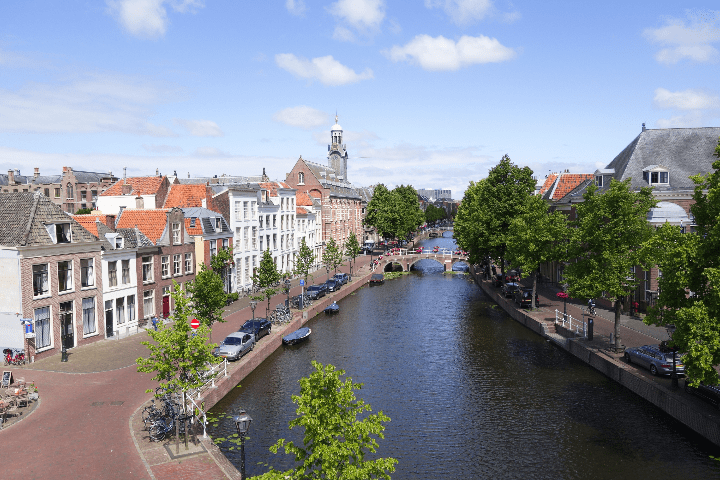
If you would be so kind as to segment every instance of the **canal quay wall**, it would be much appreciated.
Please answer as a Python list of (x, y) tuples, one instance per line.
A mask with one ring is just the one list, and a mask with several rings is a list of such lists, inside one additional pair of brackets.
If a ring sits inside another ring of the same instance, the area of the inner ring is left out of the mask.
[(691, 397), (680, 389), (674, 391), (642, 375), (633, 367), (624, 362), (621, 355), (613, 353), (610, 349), (610, 344), (599, 336), (596, 323), (596, 338), (593, 342), (581, 337), (574, 338), (573, 332), (561, 331), (561, 327), (555, 328), (554, 317), (539, 319), (524, 310), (517, 308), (514, 303), (507, 300), (488, 282), (482, 281), (471, 264), (470, 273), (476, 284), (512, 318), (555, 344), (603, 374), (654, 405), (678, 421), (716, 445), (720, 447), (720, 417), (712, 407)]

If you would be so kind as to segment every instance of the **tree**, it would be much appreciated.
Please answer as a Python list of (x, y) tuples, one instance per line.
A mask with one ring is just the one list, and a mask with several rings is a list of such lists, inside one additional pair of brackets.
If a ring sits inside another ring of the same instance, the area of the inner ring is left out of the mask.
[(486, 255), (500, 260), (501, 269), (504, 278), (505, 259), (510, 233), (510, 225), (513, 219), (525, 211), (527, 198), (534, 194), (535, 181), (532, 177), (532, 170), (528, 167), (518, 168), (506, 154), (495, 167), (489, 171), (488, 177), (476, 183), (471, 181), (455, 218), (454, 233), (458, 246), (469, 253), (471, 263), (479, 263)]
[(375, 227), (379, 235), (385, 238), (405, 238), (411, 232), (424, 223), (425, 219), (424, 213), (420, 208), (415, 189), (411, 186), (399, 186), (389, 192), (384, 184), (374, 187), (373, 196), (366, 209), (367, 213), (363, 224)]
[(350, 276), (352, 276), (352, 267), (353, 263), (361, 251), (360, 245), (354, 232), (351, 232), (345, 244), (345, 253), (350, 259), (349, 266), (350, 264)]
[[(645, 322), (661, 326), (675, 324), (671, 345), (686, 354), (683, 358), (687, 378), (696, 386), (700, 381), (712, 385), (718, 384), (718, 375), (714, 368), (720, 361), (720, 260), (718, 256), (720, 249), (720, 169), (720, 160), (713, 163), (714, 171), (707, 174), (691, 177), (696, 184), (693, 197), (696, 203), (690, 207), (696, 223), (694, 233), (683, 233), (679, 227), (666, 224), (658, 229), (648, 248), (657, 255), (657, 264), (662, 273), (658, 280), (659, 290), (657, 305), (648, 312)], [(720, 156), (720, 143), (715, 154)]]
[(230, 293), (231, 287), (230, 283), (228, 280), (228, 271), (235, 265), (232, 248), (230, 245), (229, 247), (220, 248), (217, 253), (211, 256), (210, 267), (213, 271), (217, 273), (223, 281), (224, 289), (225, 293)]
[(648, 249), (642, 248), (652, 235), (652, 229), (647, 220), (647, 214), (655, 204), (651, 189), (647, 187), (635, 192), (630, 191), (630, 179), (620, 182), (613, 179), (608, 189), (601, 193), (594, 184), (590, 184), (583, 196), (584, 201), (576, 206), (577, 219), (570, 224), (574, 227), (570, 233), (568, 256), (571, 261), (565, 268), (563, 273), (570, 295), (576, 298), (597, 298), (602, 296), (614, 302), (615, 314), (615, 348), (619, 351), (622, 347), (620, 335), (620, 316), (622, 299), (637, 287), (632, 268), (641, 265), (646, 271), (653, 264)]
[(328, 281), (329, 279), (329, 270), (332, 269), (336, 271), (337, 267), (342, 264), (343, 257), (341, 248), (339, 248), (337, 244), (332, 237), (327, 243), (322, 257), (322, 261), (328, 273)]
[(390, 473), (394, 472), (397, 459), (391, 458), (364, 459), (367, 453), (376, 453), (378, 446), (376, 438), (384, 438), (384, 423), (391, 421), (382, 411), (372, 414), (365, 413), (372, 411), (371, 406), (356, 398), (354, 391), (362, 388), (362, 384), (353, 383), (351, 378), (342, 379), (346, 371), (336, 370), (333, 365), (324, 366), (318, 362), (312, 361), (314, 370), (309, 377), (300, 379), (300, 395), (291, 396), (297, 407), (296, 418), (289, 422), (289, 428), (302, 427), (304, 431), (302, 446), (281, 438), (269, 449), (275, 454), (283, 447), (285, 454), (294, 456), (297, 466), (285, 472), (271, 470), (265, 474), (254, 478), (263, 480), (291, 478), (314, 479), (362, 480), (376, 478), (390, 479)]
[(81, 208), (75, 212), (75, 215), (84, 215), (91, 214), (92, 210), (93, 209), (87, 208)]
[(279, 291), (275, 288), (282, 277), (277, 268), (268, 248), (268, 249), (264, 251), (259, 267), (252, 278), (253, 284), (262, 289), (264, 298), (267, 299), (266, 316), (269, 314), (270, 308), (270, 299)]
[(186, 284), (187, 291), (189, 292), (192, 302), (192, 307), (198, 319), (203, 323), (209, 326), (216, 322), (224, 322), (222, 316), (227, 299), (227, 295), (225, 294), (223, 280), (215, 271), (207, 269), (204, 263), (201, 263), (200, 270), (196, 275), (194, 280)]
[(428, 204), (425, 211), (425, 219), (426, 223), (430, 224), (446, 218), (447, 216), (446, 212), (444, 208), (437, 207), (432, 204)]
[(518, 267), (532, 275), (533, 281), (532, 301), (531, 308), (535, 309), (535, 298), (537, 286), (537, 273), (539, 273), (541, 264), (550, 261), (559, 261), (564, 257), (568, 230), (565, 215), (558, 211), (550, 213), (547, 205), (541, 197), (532, 194), (526, 199), (525, 212), (511, 221), (509, 232), (507, 256), (513, 266)]
[(308, 278), (310, 269), (311, 269), (315, 262), (314, 252), (307, 245), (305, 241), (305, 237), (302, 237), (300, 246), (295, 261), (295, 265), (293, 270), (293, 274), (302, 277), (307, 285)]

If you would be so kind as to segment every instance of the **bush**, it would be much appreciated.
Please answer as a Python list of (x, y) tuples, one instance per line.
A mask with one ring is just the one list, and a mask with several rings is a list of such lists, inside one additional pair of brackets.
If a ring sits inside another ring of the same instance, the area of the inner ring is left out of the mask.
[(228, 294), (227, 295), (227, 303), (229, 304), (239, 299), (239, 295), (237, 292), (233, 292)]

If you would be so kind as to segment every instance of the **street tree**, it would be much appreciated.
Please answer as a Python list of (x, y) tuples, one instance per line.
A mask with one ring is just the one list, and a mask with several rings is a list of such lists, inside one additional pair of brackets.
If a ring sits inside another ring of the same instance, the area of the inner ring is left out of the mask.
[(371, 414), (371, 406), (355, 396), (355, 391), (361, 389), (362, 384), (353, 383), (350, 377), (343, 378), (345, 371), (336, 369), (333, 365), (323, 365), (313, 360), (314, 371), (306, 378), (300, 378), (300, 395), (293, 395), (292, 400), (297, 406), (296, 413), (297, 417), (289, 422), (289, 428), (301, 427), (303, 431), (303, 441), (302, 445), (281, 438), (269, 449), (276, 454), (282, 448), (285, 454), (294, 456), (296, 467), (286, 471), (271, 470), (265, 474), (252, 478), (265, 480), (290, 478), (297, 479), (336, 479), (341, 480), (390, 479), (390, 473), (394, 472), (397, 459), (389, 457), (366, 460), (366, 455), (376, 453), (379, 445), (377, 439), (384, 439), (384, 424), (391, 420), (381, 411)]
[(542, 263), (553, 261), (561, 261), (566, 253), (568, 229), (565, 215), (559, 211), (549, 212), (547, 203), (539, 196), (531, 195), (526, 200), (525, 211), (511, 221), (508, 238), (507, 251), (507, 256), (511, 264), (532, 275), (533, 281), (532, 301), (531, 308), (536, 308), (535, 299), (537, 287), (537, 277)]
[(329, 281), (329, 272), (331, 269), (336, 271), (337, 267), (342, 264), (343, 257), (341, 248), (340, 248), (332, 237), (326, 244), (324, 252), (323, 251), (322, 262), (326, 268), (328, 279)]
[(232, 246), (220, 248), (217, 253), (211, 256), (210, 267), (213, 271), (217, 273), (223, 281), (224, 289), (225, 293), (230, 293), (231, 287), (228, 274), (235, 264), (233, 255)]
[(615, 318), (615, 350), (621, 350), (620, 325), (621, 303), (624, 297), (637, 288), (636, 280), (632, 272), (633, 267), (640, 266), (645, 270), (649, 269), (653, 260), (649, 250), (642, 247), (652, 238), (652, 229), (647, 220), (647, 214), (655, 204), (651, 188), (645, 187), (636, 192), (630, 191), (630, 179), (621, 182), (613, 179), (608, 189), (601, 193), (593, 183), (588, 186), (583, 197), (584, 201), (576, 205), (577, 218), (572, 222), (567, 257), (570, 261), (564, 268), (563, 276), (568, 286), (568, 293), (575, 298), (595, 299), (602, 296), (614, 302)]
[(277, 267), (268, 248), (264, 252), (259, 266), (257, 270), (252, 276), (253, 284), (262, 290), (263, 296), (252, 296), (253, 300), (258, 298), (267, 300), (266, 317), (269, 313), (270, 309), (270, 300), (278, 291), (279, 282), (282, 276)]
[(508, 155), (504, 155), (496, 166), (490, 170), (488, 177), (478, 182), (471, 182), (455, 217), (454, 228), (454, 235), (460, 248), (469, 252), (471, 263), (479, 263), (488, 256), (499, 260), (504, 279), (505, 260), (510, 233), (510, 226), (513, 219), (525, 212), (528, 197), (534, 194), (535, 181), (532, 177), (533, 171), (528, 167), (521, 168), (512, 163)]
[(446, 218), (447, 216), (445, 209), (436, 206), (432, 204), (428, 204), (425, 211), (425, 219), (426, 223), (431, 224), (438, 221)]
[(403, 239), (425, 222), (425, 216), (419, 204), (416, 190), (411, 186), (400, 185), (390, 192), (385, 185), (381, 184), (374, 188), (373, 195), (366, 209), (367, 214), (363, 224), (375, 227), (379, 235), (385, 238), (392, 238)]
[(354, 232), (351, 232), (345, 244), (345, 253), (350, 259), (349, 266), (350, 264), (350, 276), (352, 276), (352, 269), (353, 263), (360, 253), (361, 251), (360, 245)]
[(305, 241), (305, 237), (302, 237), (300, 246), (295, 261), (295, 265), (293, 270), (293, 274), (303, 278), (307, 284), (309, 272), (315, 263), (315, 257), (313, 251), (307, 245)]
[(216, 322), (224, 322), (222, 315), (226, 304), (227, 296), (225, 292), (222, 278), (213, 270), (208, 269), (203, 262), (199, 271), (196, 275), (194, 280), (186, 284), (186, 288), (190, 296), (193, 310), (198, 319), (205, 325), (210, 326)]

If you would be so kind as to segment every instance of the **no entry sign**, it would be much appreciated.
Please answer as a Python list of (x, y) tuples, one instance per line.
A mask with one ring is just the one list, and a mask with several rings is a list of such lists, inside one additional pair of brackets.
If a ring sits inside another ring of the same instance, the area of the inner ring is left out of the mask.
[(190, 323), (191, 327), (194, 329), (195, 329), (199, 328), (200, 324), (199, 320), (195, 319), (192, 319)]

